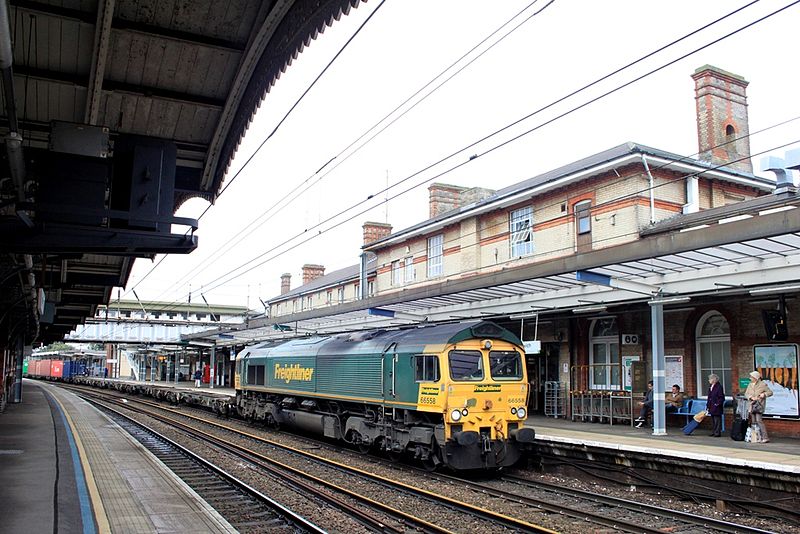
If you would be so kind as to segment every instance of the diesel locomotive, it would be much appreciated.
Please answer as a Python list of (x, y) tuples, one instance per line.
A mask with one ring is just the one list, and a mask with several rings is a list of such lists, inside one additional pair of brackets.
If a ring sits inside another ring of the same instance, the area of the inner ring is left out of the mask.
[(325, 337), (310, 337), (281, 342), (268, 342), (246, 348), (236, 356), (236, 407), (241, 417), (317, 434), (352, 444), (363, 451), (380, 450), (392, 456), (410, 455), (431, 468), (443, 465), (458, 470), (497, 468), (513, 465), (534, 440), (534, 429), (524, 426), (527, 416), (528, 386), (522, 342), (511, 332), (493, 323), (476, 321), (465, 323), (437, 325), (397, 330), (376, 330)]

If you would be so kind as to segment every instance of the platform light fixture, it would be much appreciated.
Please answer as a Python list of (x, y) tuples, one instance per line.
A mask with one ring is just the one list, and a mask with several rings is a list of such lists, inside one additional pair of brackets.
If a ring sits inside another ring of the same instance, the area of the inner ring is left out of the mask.
[(691, 297), (685, 296), (677, 297), (656, 298), (649, 301), (648, 300), (648, 304), (653, 305), (659, 304), (663, 305), (674, 304), (683, 304), (687, 303), (691, 301)]
[(586, 313), (603, 312), (607, 310), (607, 305), (597, 305), (593, 306), (588, 306), (572, 309), (573, 313)]
[(800, 290), (800, 285), (794, 284), (796, 285), (789, 285), (768, 287), (764, 288), (753, 289), (749, 290), (750, 295), (770, 294), (787, 292)]

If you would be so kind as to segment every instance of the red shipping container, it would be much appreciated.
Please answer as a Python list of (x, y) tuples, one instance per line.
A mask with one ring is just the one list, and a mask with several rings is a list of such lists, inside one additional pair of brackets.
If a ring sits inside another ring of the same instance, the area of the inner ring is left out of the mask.
[(39, 376), (44, 377), (49, 377), (51, 370), (51, 360), (47, 359), (40, 361), (39, 370)]
[(53, 378), (61, 378), (63, 371), (63, 360), (52, 360), (50, 367), (50, 372), (49, 376)]
[(38, 375), (38, 360), (31, 360), (29, 361), (28, 372), (29, 376), (33, 377)]

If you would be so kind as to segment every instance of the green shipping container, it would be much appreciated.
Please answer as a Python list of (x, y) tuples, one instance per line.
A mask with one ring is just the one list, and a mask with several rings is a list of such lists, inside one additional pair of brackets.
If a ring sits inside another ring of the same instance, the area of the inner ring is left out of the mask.
[(28, 371), (28, 363), (29, 363), (28, 359), (25, 359), (23, 362), (23, 375), (27, 375)]

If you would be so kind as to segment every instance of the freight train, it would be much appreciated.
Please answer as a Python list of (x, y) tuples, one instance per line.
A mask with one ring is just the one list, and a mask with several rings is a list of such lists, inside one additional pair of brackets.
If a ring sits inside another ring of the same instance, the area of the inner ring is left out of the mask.
[(246, 348), (237, 355), (235, 376), (236, 408), (240, 416), (279, 427), (289, 427), (353, 444), (363, 451), (380, 450), (392, 456), (410, 455), (432, 469), (441, 465), (457, 470), (496, 468), (512, 466), (532, 444), (535, 434), (533, 429), (525, 426), (529, 393), (522, 342), (511, 332), (493, 323), (476, 321), (465, 323), (437, 325), (397, 330), (377, 330), (326, 337), (312, 337), (280, 342), (268, 342)]
[(50, 359), (26, 359), (23, 363), (23, 375), (28, 377), (49, 379), (54, 380), (66, 380), (76, 376), (80, 376), (85, 373), (86, 363), (82, 361), (72, 360)]

